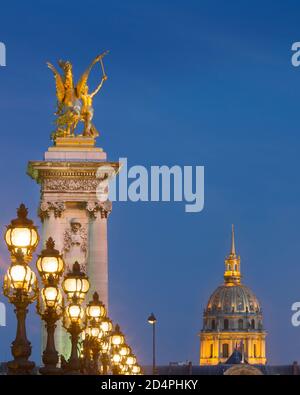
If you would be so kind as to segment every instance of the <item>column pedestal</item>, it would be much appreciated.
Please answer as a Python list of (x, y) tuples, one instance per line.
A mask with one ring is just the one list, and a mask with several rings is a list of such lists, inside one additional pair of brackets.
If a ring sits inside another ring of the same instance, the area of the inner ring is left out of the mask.
[[(111, 210), (111, 205), (109, 201), (102, 202), (98, 200), (97, 189), (102, 181), (117, 174), (119, 167), (119, 163), (106, 161), (106, 153), (100, 148), (93, 147), (93, 143), (90, 138), (78, 137), (69, 137), (56, 142), (56, 146), (50, 147), (44, 156), (44, 161), (31, 161), (28, 165), (28, 175), (41, 185), (41, 198), (39, 213), (42, 222), (41, 241), (40, 248), (44, 247), (46, 241), (50, 236), (54, 239), (57, 249), (63, 254), (67, 267), (71, 268), (75, 260), (79, 260), (82, 267), (88, 274), (90, 281), (90, 296), (94, 291), (98, 292), (103, 303), (108, 307), (108, 266), (107, 243), (107, 217)], [(70, 348), (68, 336), (63, 329), (59, 321), (55, 335), (57, 351), (68, 359)], [(42, 330), (42, 352), (46, 344), (45, 329)]]

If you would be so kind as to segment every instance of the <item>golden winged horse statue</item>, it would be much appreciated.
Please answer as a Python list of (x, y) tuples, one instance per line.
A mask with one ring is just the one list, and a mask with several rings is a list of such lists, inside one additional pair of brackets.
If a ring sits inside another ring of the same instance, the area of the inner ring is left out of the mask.
[[(54, 74), (56, 84), (57, 110), (55, 114), (57, 117), (55, 122), (57, 127), (51, 138), (55, 139), (57, 137), (64, 137), (75, 136), (75, 130), (79, 122), (84, 122), (84, 128), (81, 135), (84, 136), (97, 137), (99, 134), (92, 122), (94, 110), (93, 109), (93, 98), (100, 90), (103, 84), (107, 79), (104, 68), (103, 62), (103, 58), (108, 52), (108, 50), (95, 58), (80, 78), (76, 86), (74, 83), (72, 64), (68, 61), (64, 61), (60, 60), (58, 63), (64, 74), (60, 75), (56, 68), (49, 62), (47, 64)], [(102, 70), (102, 77), (100, 82), (96, 88), (92, 93), (89, 93), (88, 80), (89, 75), (94, 65), (99, 62)]]

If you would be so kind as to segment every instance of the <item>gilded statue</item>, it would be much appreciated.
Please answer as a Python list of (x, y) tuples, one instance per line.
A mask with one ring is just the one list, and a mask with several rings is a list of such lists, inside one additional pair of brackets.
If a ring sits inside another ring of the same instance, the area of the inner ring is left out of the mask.
[[(80, 78), (76, 86), (74, 82), (72, 63), (60, 60), (58, 63), (63, 72), (62, 76), (53, 65), (48, 62), (47, 64), (54, 74), (56, 85), (57, 107), (56, 114), (56, 129), (52, 135), (54, 140), (58, 137), (70, 137), (75, 136), (75, 130), (79, 122), (83, 122), (83, 132), (77, 136), (92, 137), (97, 137), (99, 134), (92, 122), (94, 112), (93, 107), (93, 97), (99, 92), (107, 78), (104, 68), (103, 59), (108, 52), (108, 50), (95, 58)], [(89, 93), (88, 80), (90, 72), (97, 63), (100, 63), (102, 74), (101, 81), (93, 92)]]

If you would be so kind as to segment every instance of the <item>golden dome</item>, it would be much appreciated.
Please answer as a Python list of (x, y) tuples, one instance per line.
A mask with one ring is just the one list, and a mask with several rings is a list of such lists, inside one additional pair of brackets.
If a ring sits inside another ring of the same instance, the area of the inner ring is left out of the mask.
[(229, 254), (225, 260), (224, 283), (217, 288), (210, 297), (205, 312), (209, 315), (224, 315), (228, 314), (231, 315), (234, 313), (238, 315), (244, 314), (245, 315), (249, 314), (251, 315), (260, 314), (261, 310), (259, 302), (255, 295), (248, 287), (241, 283), (240, 257), (236, 254), (234, 232), (234, 228), (232, 225), (232, 234), (231, 249)]
[(266, 333), (263, 326), (263, 316), (259, 302), (254, 293), (246, 286), (241, 281), (241, 261), (236, 252), (234, 234), (234, 228), (232, 225), (232, 233), (231, 248), (229, 253), (225, 259), (224, 283), (217, 288), (210, 297), (203, 314), (203, 325), (200, 335), (200, 365), (216, 365), (220, 363), (227, 363), (235, 351), (239, 350), (242, 354), (245, 361), (250, 364), (266, 364), (266, 358), (265, 345)]
[(261, 311), (259, 301), (251, 290), (246, 286), (242, 284), (237, 284), (230, 286), (226, 285), (222, 285), (217, 288), (210, 297), (207, 306), (206, 311), (214, 313), (220, 312), (227, 313), (258, 313)]

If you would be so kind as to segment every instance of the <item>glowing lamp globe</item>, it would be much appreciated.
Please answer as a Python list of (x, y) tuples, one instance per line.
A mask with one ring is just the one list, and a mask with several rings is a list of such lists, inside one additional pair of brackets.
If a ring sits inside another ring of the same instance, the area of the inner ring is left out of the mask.
[(66, 314), (67, 316), (71, 322), (72, 323), (78, 323), (83, 319), (84, 315), (84, 310), (79, 303), (72, 303), (66, 307)]
[(65, 264), (63, 259), (58, 250), (55, 249), (55, 244), (54, 240), (50, 237), (46, 243), (46, 247), (41, 253), (38, 258), (36, 263), (37, 269), (44, 283), (47, 283), (48, 279), (51, 274), (55, 283), (58, 283), (60, 277), (63, 273)]
[(133, 374), (137, 374), (136, 375), (141, 373), (141, 367), (138, 365), (133, 365), (131, 369), (131, 371)]
[(20, 264), (16, 263), (11, 265), (7, 271), (5, 278), (5, 282), (10, 285), (11, 288), (15, 290), (21, 290), (25, 292), (31, 292), (32, 288), (36, 283), (36, 278), (35, 273), (31, 270), (29, 266), (25, 264)]
[(125, 339), (125, 338), (123, 334), (120, 330), (120, 328), (118, 324), (117, 324), (114, 331), (111, 335), (111, 341), (112, 345), (117, 346), (119, 346), (124, 343)]
[(86, 338), (86, 336), (94, 338), (98, 338), (100, 336), (101, 338), (101, 331), (99, 327), (97, 326), (91, 326), (87, 328), (86, 328), (84, 332), (85, 336)]
[(88, 278), (85, 273), (81, 271), (79, 263), (75, 261), (72, 271), (67, 274), (64, 278), (62, 286), (64, 291), (66, 294), (69, 300), (77, 299), (80, 303), (83, 301), (88, 291), (90, 286)]
[(123, 357), (128, 355), (132, 352), (131, 351), (130, 347), (125, 344), (123, 344), (120, 348), (119, 352), (122, 357), (123, 355)]
[(46, 307), (55, 309), (58, 305), (61, 305), (62, 301), (62, 297), (61, 292), (57, 286), (52, 283), (52, 285), (46, 286), (46, 287), (42, 289), (41, 293), (42, 295), (43, 301)]
[(106, 316), (106, 311), (105, 307), (101, 301), (99, 300), (99, 296), (97, 292), (96, 291), (93, 295), (93, 300), (89, 302), (89, 303), (86, 308), (86, 314), (88, 319), (93, 320), (99, 321), (102, 318)]
[(128, 355), (126, 360), (126, 364), (130, 366), (134, 365), (136, 362), (136, 356), (135, 358), (134, 354), (129, 354), (131, 355)]
[(122, 358), (120, 354), (118, 353), (114, 353), (112, 357), (112, 361), (114, 364), (118, 364), (120, 363)]
[(91, 327), (91, 337), (96, 338), (98, 338), (100, 336), (101, 332), (99, 327)]
[(5, 234), (5, 239), (8, 249), (11, 254), (13, 260), (17, 252), (20, 248), (23, 254), (25, 262), (29, 262), (32, 258), (32, 254), (36, 248), (39, 242), (39, 238), (36, 226), (33, 223), (33, 221), (27, 218), (28, 211), (24, 204), (22, 203), (17, 211), (17, 218), (11, 221), (11, 222), (7, 227)]
[(102, 332), (106, 333), (106, 334), (112, 330), (113, 326), (112, 321), (108, 318), (106, 317), (102, 319), (100, 323), (100, 327), (102, 331)]
[(148, 323), (152, 325), (154, 325), (157, 321), (157, 320), (153, 313), (151, 313), (151, 314), (148, 318)]

